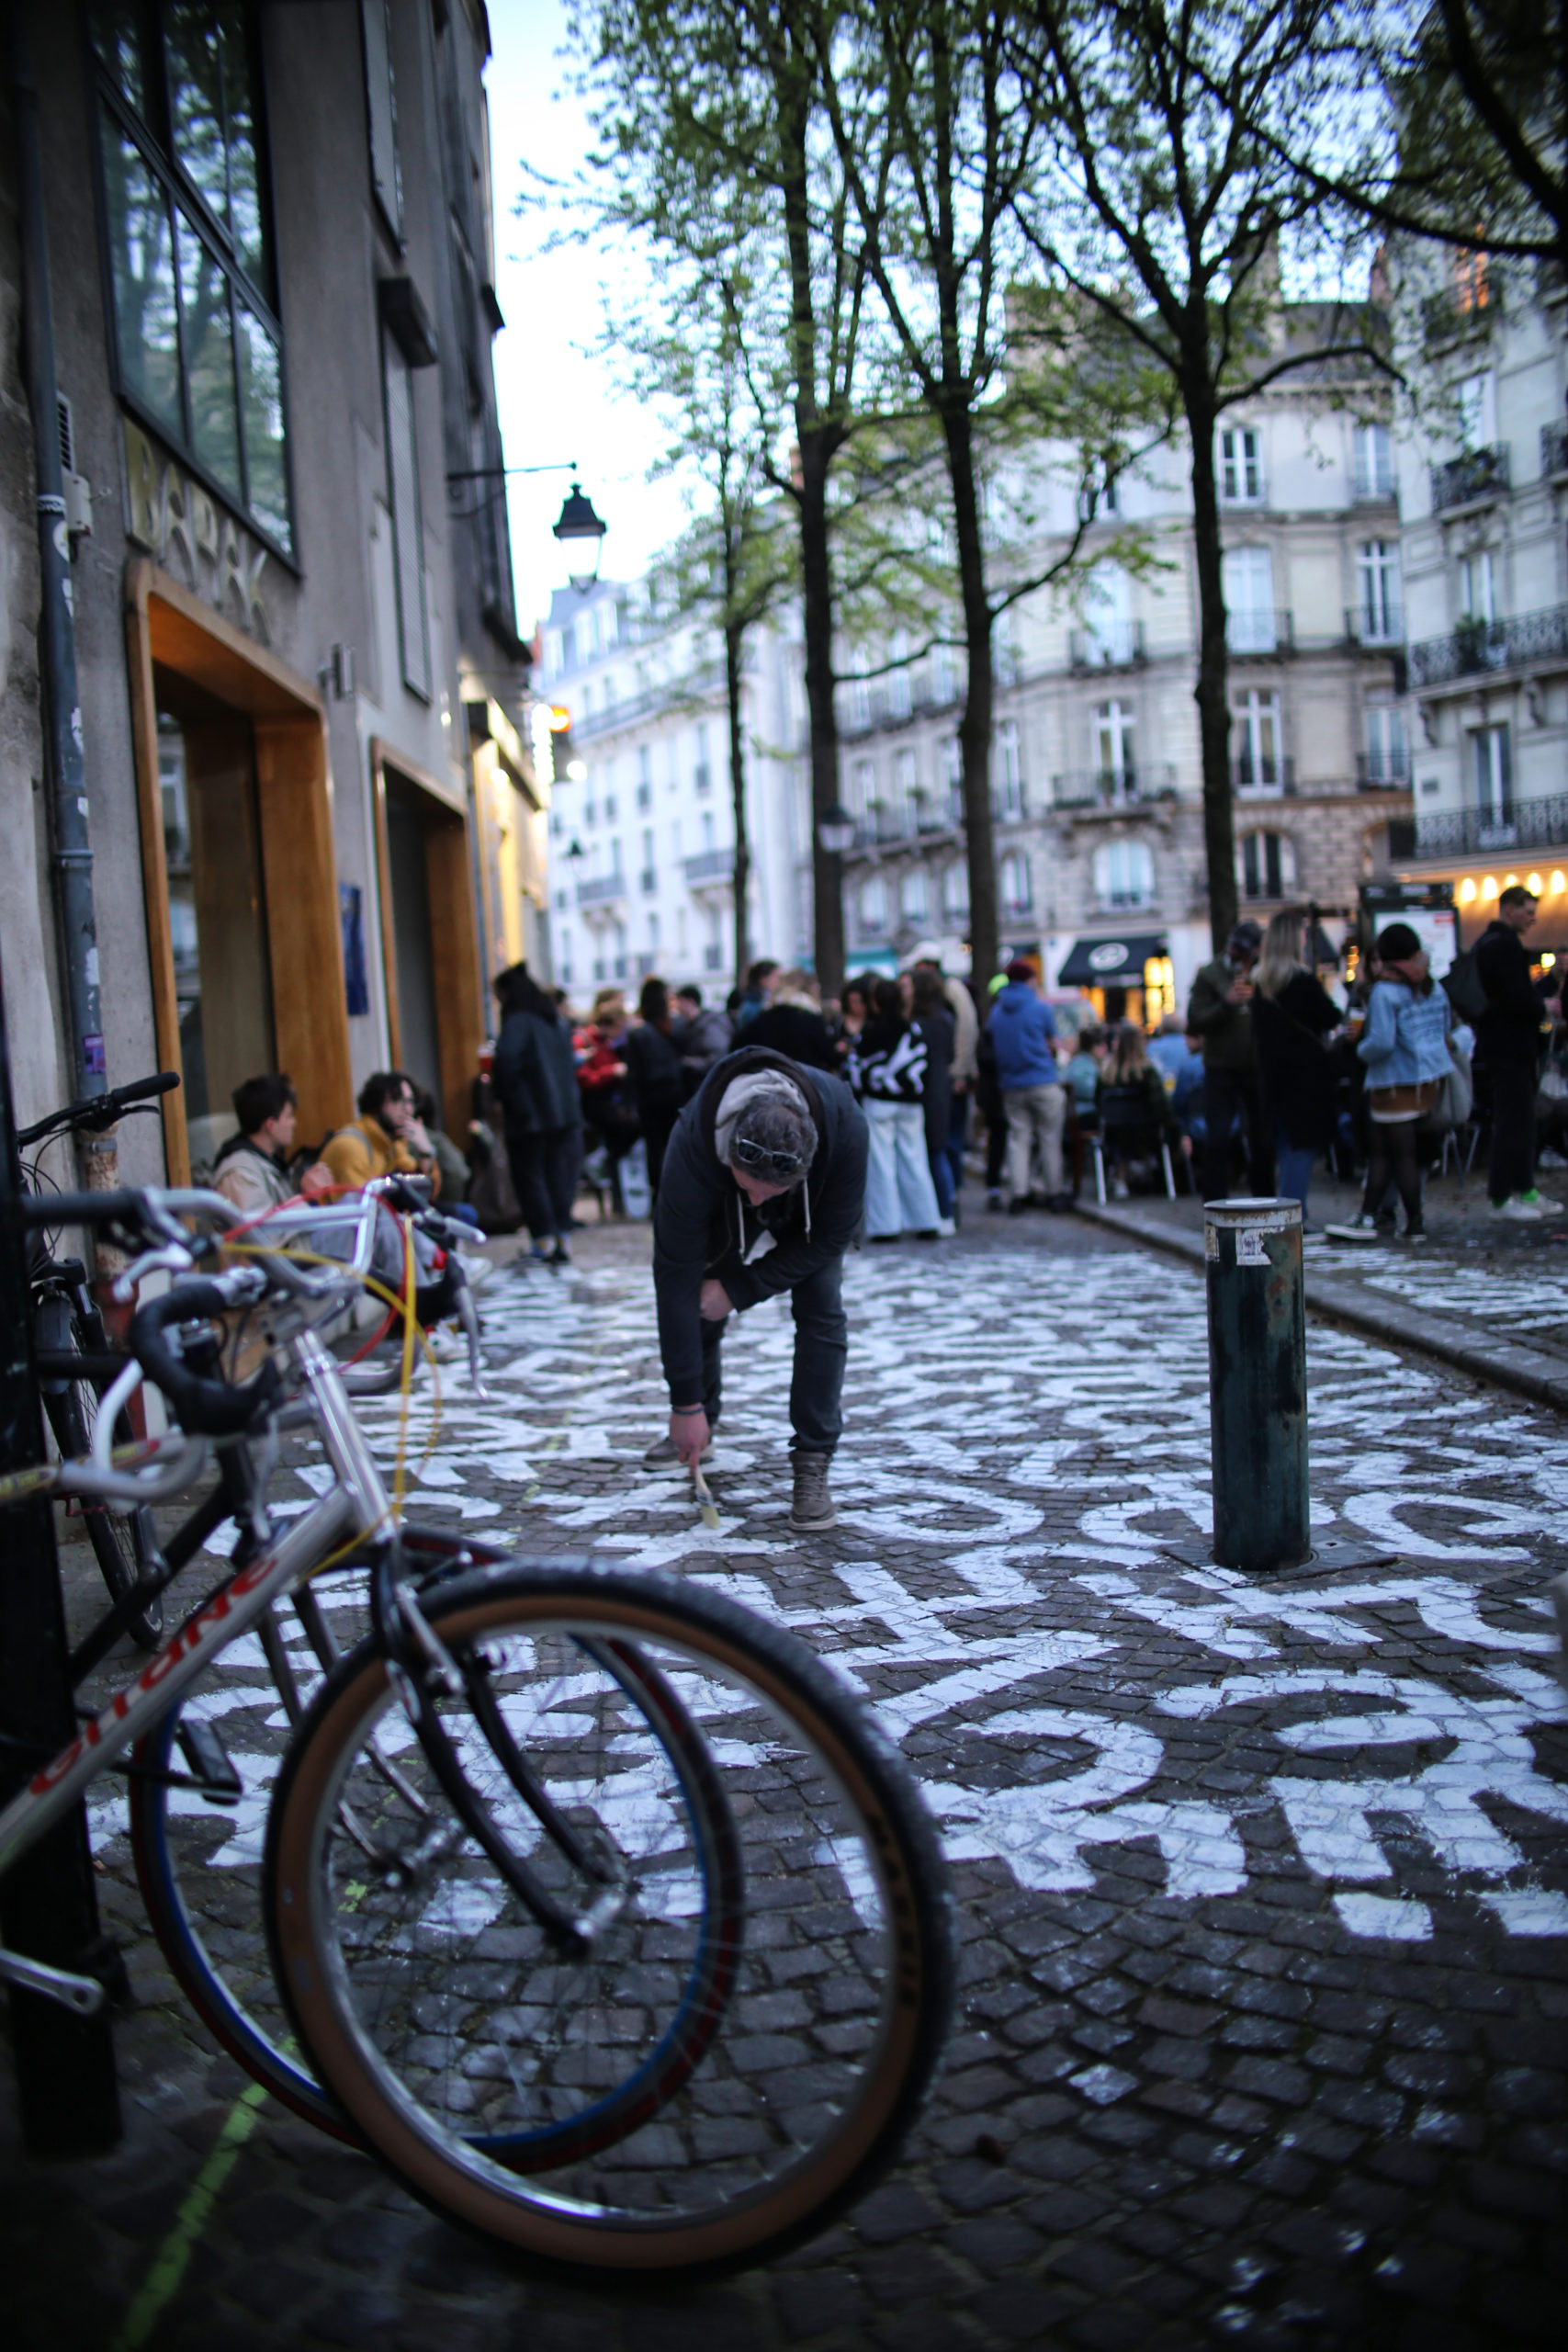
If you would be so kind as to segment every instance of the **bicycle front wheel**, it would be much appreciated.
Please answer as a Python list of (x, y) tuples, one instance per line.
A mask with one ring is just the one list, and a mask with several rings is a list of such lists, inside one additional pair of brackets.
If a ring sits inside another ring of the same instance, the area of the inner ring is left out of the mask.
[[(457, 1659), (481, 1655), (508, 1733), (563, 1816), (623, 1862), (619, 1905), (584, 1953), (562, 1950), (453, 1818), (393, 1698), (384, 1659), (367, 1643), (322, 1689), (281, 1774), (269, 1821), (265, 1889), (278, 1983), (317, 2075), (366, 2140), (416, 2193), (461, 2222), (537, 2255), (581, 2266), (656, 2268), (732, 2261), (801, 2237), (867, 2188), (896, 2151), (932, 2077), (946, 2028), (953, 1971), (951, 1911), (938, 1848), (908, 1772), (861, 1707), (801, 1645), (720, 1600), (673, 1580), (553, 1562), (466, 1577), (426, 1603), (430, 1623)], [(566, 1863), (459, 1705), (442, 1711), (470, 1780), (530, 1868), (564, 1897)], [(396, 1756), (419, 1813), (378, 1771), (370, 1743)], [(707, 1833), (720, 1792), (737, 1850), (714, 1852)]]

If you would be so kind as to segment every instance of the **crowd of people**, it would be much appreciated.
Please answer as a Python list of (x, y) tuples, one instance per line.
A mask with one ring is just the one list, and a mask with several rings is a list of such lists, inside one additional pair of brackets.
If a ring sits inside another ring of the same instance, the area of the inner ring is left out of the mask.
[(500, 1035), (462, 1148), (445, 1133), (437, 1105), (406, 1072), (377, 1072), (360, 1091), (356, 1115), (312, 1151), (297, 1151), (295, 1091), (286, 1075), (262, 1074), (235, 1090), (236, 1133), (220, 1152), (213, 1180), (246, 1216), (260, 1216), (293, 1193), (338, 1196), (393, 1170), (429, 1175), (448, 1209), (495, 1230), (522, 1224), (536, 1258), (565, 1263), (584, 1177), (613, 1203), (658, 1193), (676, 1122), (716, 1063), (745, 1046), (845, 1079), (868, 1125), (864, 1233), (870, 1242), (950, 1238), (957, 1228), (971, 1150), (988, 1211), (1016, 1215), (1068, 1209), (1083, 1185), (1087, 1148), (1096, 1150), (1112, 1198), (1179, 1177), (1204, 1198), (1224, 1198), (1235, 1185), (1307, 1203), (1320, 1161), (1342, 1180), (1366, 1175), (1359, 1214), (1325, 1230), (1353, 1242), (1395, 1228), (1423, 1238), (1423, 1172), (1443, 1131), (1479, 1118), (1490, 1133), (1489, 1193), (1499, 1215), (1528, 1221), (1557, 1210), (1535, 1185), (1537, 1105), (1568, 1104), (1568, 1069), (1553, 1096), (1548, 1052), (1562, 1005), (1549, 976), (1535, 979), (1523, 941), (1536, 917), (1535, 898), (1517, 885), (1503, 891), (1496, 919), (1445, 986), (1436, 984), (1414, 928), (1388, 924), (1348, 981), (1331, 943), (1292, 911), (1235, 926), (1224, 953), (1198, 972), (1184, 1016), (1170, 1012), (1155, 1031), (1048, 1001), (1037, 959), (1018, 956), (986, 988), (944, 971), (935, 948), (919, 948), (903, 972), (853, 975), (829, 1002), (812, 973), (760, 959), (721, 1005), (696, 987), (645, 978), (633, 1011), (621, 989), (602, 988), (583, 1012), (518, 964), (496, 979)]

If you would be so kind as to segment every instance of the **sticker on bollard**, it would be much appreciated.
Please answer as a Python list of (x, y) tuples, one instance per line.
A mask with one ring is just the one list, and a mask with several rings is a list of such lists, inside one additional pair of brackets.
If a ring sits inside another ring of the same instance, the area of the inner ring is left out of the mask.
[(1160, 1545), (1162, 1551), (1190, 1565), (1254, 1573), (1307, 1566), (1369, 1566), (1398, 1556), (1355, 1542), (1312, 1543), (1308, 1478), (1308, 1425), (1301, 1204), (1288, 1199), (1241, 1199), (1206, 1204), (1204, 1239), (1209, 1339), (1213, 1530), (1213, 1542)]

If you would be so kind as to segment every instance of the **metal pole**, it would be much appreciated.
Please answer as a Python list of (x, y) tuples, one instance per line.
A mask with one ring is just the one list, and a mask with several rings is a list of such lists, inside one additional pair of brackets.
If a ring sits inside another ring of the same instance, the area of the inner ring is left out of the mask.
[(1210, 1368), (1214, 1562), (1248, 1572), (1299, 1564), (1311, 1550), (1302, 1206), (1292, 1199), (1235, 1199), (1204, 1204)]
[[(0, 1804), (16, 1794), (38, 1766), (71, 1741), (75, 1726), (51, 1504), (39, 1498), (4, 1513), (5, 1573), (0, 1576)], [(107, 2010), (86, 2020), (38, 1994), (13, 1987), (10, 1993), (13, 2045), (23, 2133), (30, 2153), (46, 2157), (96, 2154), (115, 2144), (121, 2132), (111, 2027)], [(101, 1939), (85, 1807), (80, 1805), (0, 1882), (0, 1934), (14, 1951), (70, 1970), (96, 1973), (107, 1949)], [(34, 1467), (43, 1459), (40, 1405), (33, 1362), (26, 1242), (17, 1214), (22, 1189), (0, 981), (0, 1473)]]
[[(105, 1091), (106, 1079), (86, 784), (74, 641), (69, 541), (66, 526), (37, 82), (28, 34), (29, 0), (15, 0), (11, 11), (11, 92), (17, 158), (26, 372), (35, 453), (41, 599), (39, 634), (52, 805), (53, 859), (73, 1065), (73, 1096), (80, 1100)], [(114, 1182), (112, 1165), (85, 1172), (93, 1184), (107, 1187)]]

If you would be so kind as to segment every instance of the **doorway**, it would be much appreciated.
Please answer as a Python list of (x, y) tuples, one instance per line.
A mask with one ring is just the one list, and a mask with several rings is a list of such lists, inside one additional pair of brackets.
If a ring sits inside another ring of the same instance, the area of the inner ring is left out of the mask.
[(276, 1068), (276, 1035), (254, 731), (250, 720), (178, 674), (154, 662), (159, 784), (186, 1130), (195, 1181), (203, 1181), (222, 1141), (236, 1131), (231, 1096), (242, 1081)]
[(397, 1054), (400, 1066), (439, 1102), (443, 1093), (434, 966), (434, 946), (429, 889), (424, 795), (391, 773), (387, 777), (386, 822), (399, 1027)]
[(378, 853), (380, 920), (389, 1060), (434, 1096), (448, 1136), (466, 1137), (483, 1033), (470, 840), (465, 807), (457, 794), (377, 737), (369, 744)]

